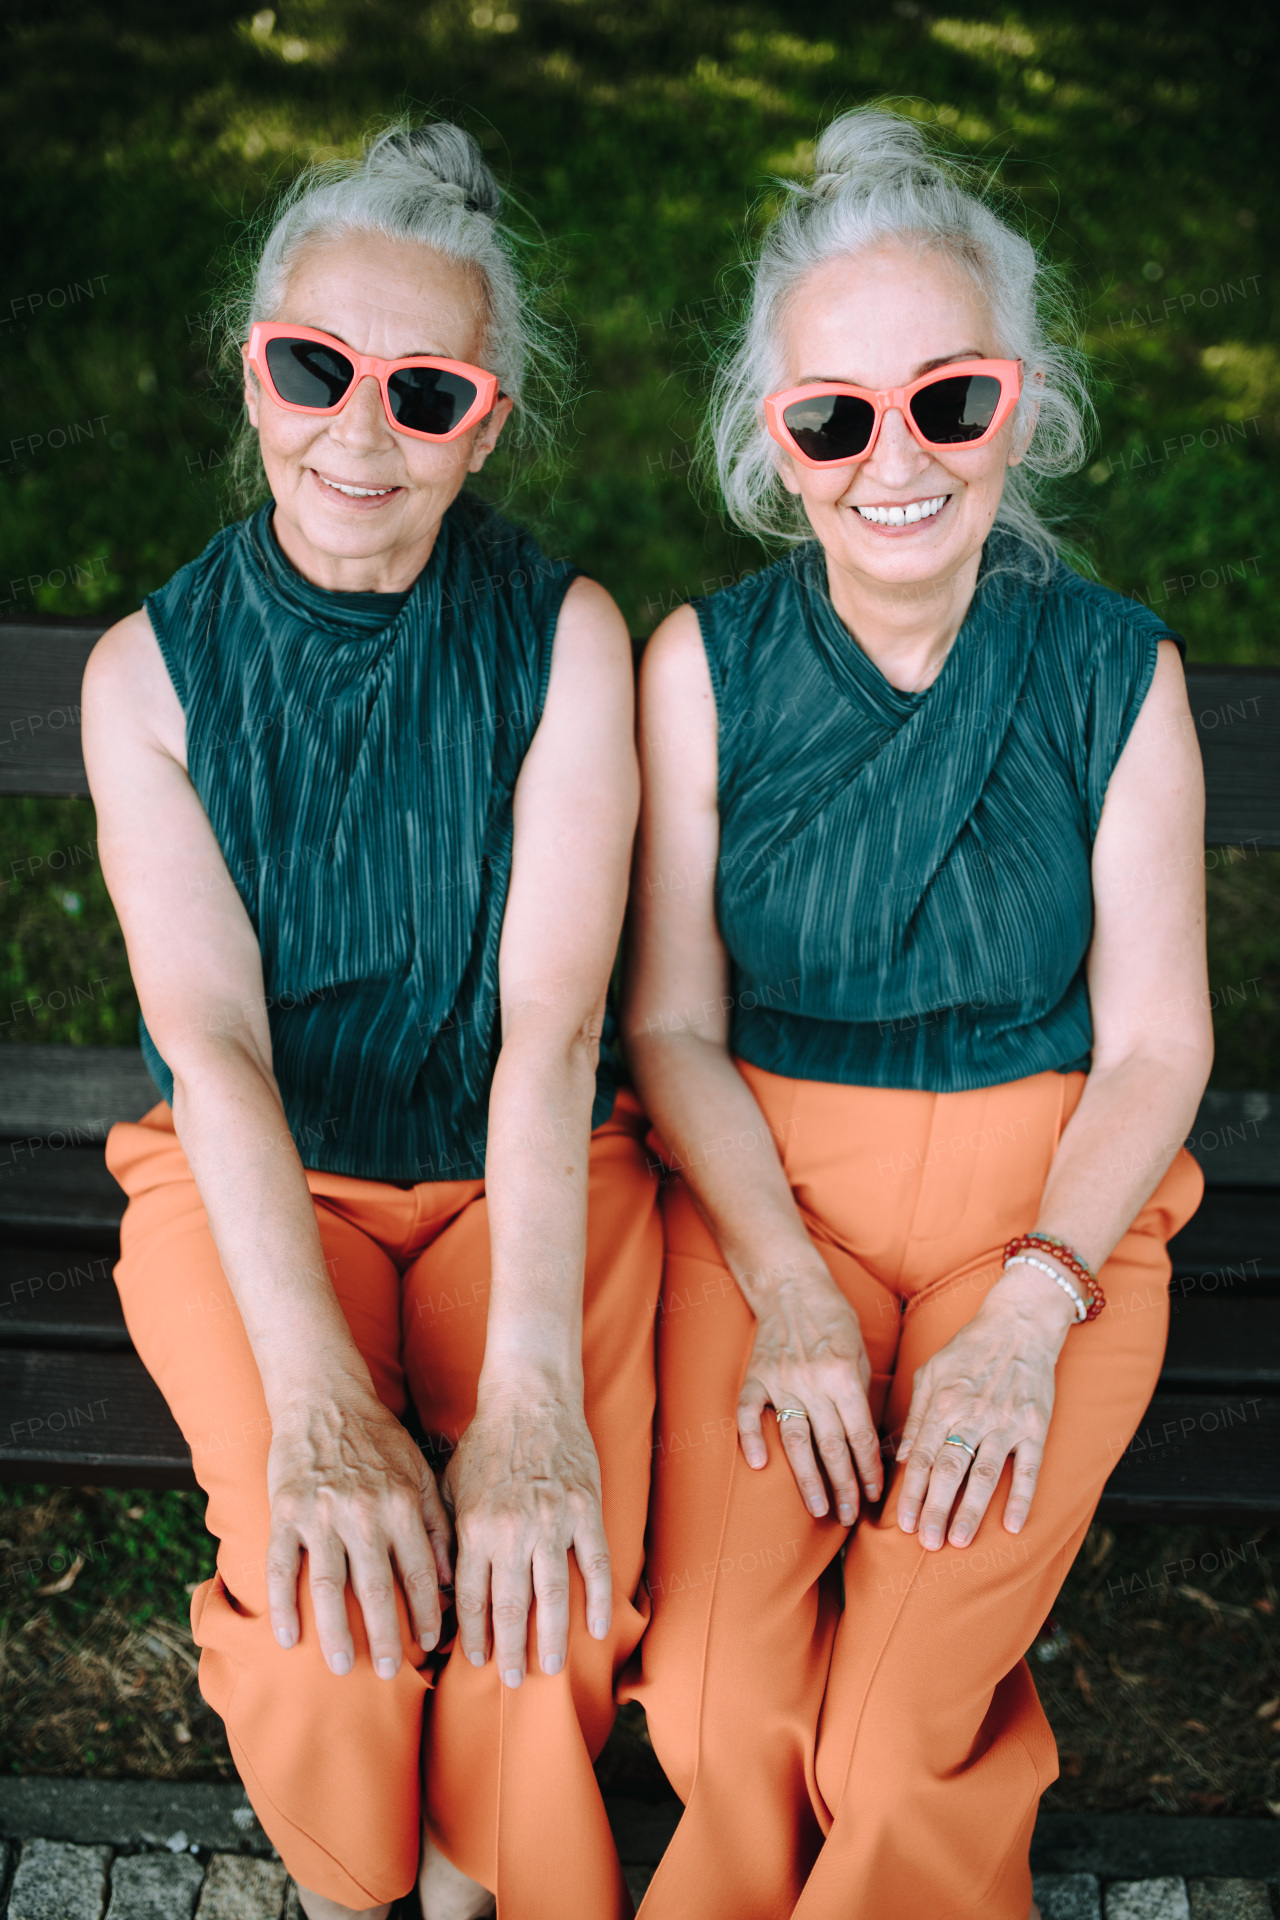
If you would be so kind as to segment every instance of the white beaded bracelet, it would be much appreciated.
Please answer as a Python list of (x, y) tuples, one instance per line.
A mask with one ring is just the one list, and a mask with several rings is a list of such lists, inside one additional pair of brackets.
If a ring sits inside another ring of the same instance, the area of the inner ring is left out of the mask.
[(1018, 1253), (1004, 1263), (1004, 1271), (1017, 1264), (1024, 1264), (1036, 1269), (1050, 1278), (1068, 1294), (1075, 1306), (1077, 1324), (1087, 1319), (1087, 1305), (1075, 1287), (1053, 1267), (1046, 1262), (1026, 1253)]

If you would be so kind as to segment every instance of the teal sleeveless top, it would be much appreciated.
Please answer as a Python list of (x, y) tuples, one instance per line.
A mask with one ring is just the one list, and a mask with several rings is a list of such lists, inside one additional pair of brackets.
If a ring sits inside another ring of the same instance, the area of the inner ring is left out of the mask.
[(1058, 565), (1037, 580), (1019, 541), (998, 531), (987, 540), (974, 597), (954, 645), (932, 686), (916, 694), (893, 688), (842, 624), (829, 599), (824, 551), (815, 541), (721, 593), (695, 601), (718, 710), (720, 846), (714, 894), (719, 928), (731, 962), (731, 1049), (747, 1062), (789, 1078), (946, 1092), (1002, 1083), (1045, 1070), (1088, 1069), (1093, 1038), (1084, 963), (1093, 927), (1091, 852), (1109, 780), (1152, 679), (1160, 639), (1183, 643), (1151, 611)]
[[(260, 944), (275, 1071), (289, 1127), (309, 1168), (400, 1182), (477, 1178), (484, 1173), (488, 1094), (500, 1043), (498, 952), (511, 868), (513, 790), (544, 705), (558, 614), (576, 568), (545, 558), (530, 538), (464, 495), (447, 512), (428, 563), (407, 595), (349, 595), (312, 586), (285, 559), (272, 530), (273, 504), (226, 530), (144, 604), (185, 716), (189, 773)], [(602, 1043), (593, 1126), (611, 1112), (618, 1069)], [(143, 1029), (143, 1046), (162, 1094), (172, 1098), (172, 1077)]]

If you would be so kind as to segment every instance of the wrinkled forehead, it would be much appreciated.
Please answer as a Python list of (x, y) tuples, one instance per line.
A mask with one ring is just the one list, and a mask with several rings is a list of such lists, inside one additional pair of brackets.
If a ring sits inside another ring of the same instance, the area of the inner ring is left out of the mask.
[(344, 233), (308, 239), (292, 263), (276, 319), (313, 327), (332, 334), (360, 352), (393, 359), (421, 353), (475, 362), (483, 352), (488, 331), (488, 311), (483, 276), (473, 267), (420, 243), (377, 234)]
[(1001, 350), (988, 300), (975, 275), (960, 261), (935, 246), (896, 242), (837, 257), (813, 268), (795, 288), (782, 313), (779, 339), (789, 384), (828, 379), (880, 389), (906, 384), (925, 368), (960, 356), (997, 357)]

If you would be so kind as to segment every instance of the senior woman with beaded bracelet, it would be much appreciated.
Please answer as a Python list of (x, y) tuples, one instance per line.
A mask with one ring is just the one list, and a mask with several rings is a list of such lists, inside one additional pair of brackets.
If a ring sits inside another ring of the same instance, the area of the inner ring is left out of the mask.
[(1210, 1062), (1201, 875), (1203, 792), (1176, 638), (1153, 614), (1064, 566), (1033, 504), (1033, 477), (1079, 464), (1084, 396), (1070, 355), (1053, 342), (1053, 286), (1028, 243), (905, 118), (868, 108), (837, 119), (818, 142), (813, 185), (792, 188), (765, 238), (740, 347), (722, 372), (713, 423), (721, 486), (738, 526), (794, 543), (786, 558), (661, 624), (641, 670), (642, 804), (625, 1027), (636, 1080), (668, 1167), (658, 1422), (647, 1566), (654, 1614), (629, 1685), (686, 1810), (646, 1898), (642, 1920), (962, 1920), (1028, 1920), (1030, 1830), (1056, 1754), (1024, 1660), (1154, 1387), (1166, 1339), (1168, 1239), (1195, 1211), (1202, 1178), (1182, 1147)]

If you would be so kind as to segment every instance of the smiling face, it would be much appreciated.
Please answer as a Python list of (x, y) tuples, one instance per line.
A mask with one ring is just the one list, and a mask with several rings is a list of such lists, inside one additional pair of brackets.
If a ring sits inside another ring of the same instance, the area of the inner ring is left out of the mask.
[[(775, 449), (780, 475), (788, 490), (798, 495), (835, 575), (848, 575), (851, 585), (921, 587), (953, 578), (979, 555), (1000, 503), (1007, 467), (1019, 460), (1012, 415), (986, 446), (925, 449), (911, 434), (899, 410), (886, 412), (871, 455), (859, 464), (814, 471)], [(781, 387), (839, 382), (877, 391), (901, 387), (949, 361), (1005, 357), (983, 298), (967, 273), (938, 253), (896, 243), (827, 263), (810, 274), (791, 301), (782, 332), (787, 371)], [(902, 509), (902, 524), (890, 523), (892, 509)]]
[[(461, 489), (467, 473), (481, 470), (511, 410), (511, 400), (499, 397), (489, 415), (457, 440), (436, 444), (391, 429), (376, 379), (362, 378), (338, 414), (322, 418), (284, 409), (246, 367), (245, 399), (276, 505), (273, 525), (286, 556), (317, 585), (344, 591), (398, 591), (410, 585), (427, 561), (443, 515)], [(360, 353), (386, 360), (429, 354), (484, 367), (486, 321), (482, 287), (477, 273), (423, 246), (375, 235), (352, 234), (307, 245), (295, 266), (279, 313), (268, 317), (326, 332)]]

